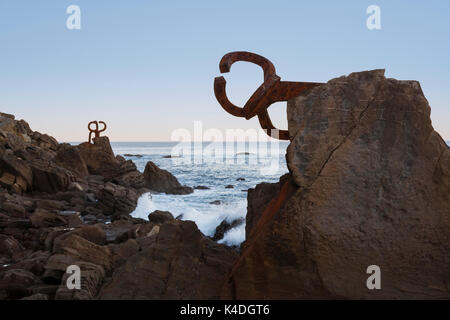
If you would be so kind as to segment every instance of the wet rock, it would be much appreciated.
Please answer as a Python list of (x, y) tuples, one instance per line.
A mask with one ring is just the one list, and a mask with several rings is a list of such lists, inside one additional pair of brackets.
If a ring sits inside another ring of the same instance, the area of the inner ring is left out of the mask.
[(144, 177), (146, 182), (146, 186), (153, 191), (162, 192), (169, 194), (189, 194), (193, 192), (192, 187), (182, 186), (176, 178), (169, 172), (165, 170), (158, 168), (153, 162), (149, 161), (146, 165), (144, 172)]
[(102, 288), (99, 295), (100, 299), (218, 299), (221, 284), (224, 276), (236, 256), (235, 252), (226, 246), (220, 245), (203, 236), (193, 222), (173, 220), (160, 226), (158, 236), (145, 238), (144, 247), (128, 259), (124, 265), (114, 271), (111, 281), (105, 284)]
[(211, 202), (209, 202), (209, 204), (214, 205), (221, 205), (223, 202), (220, 200), (215, 200)]
[(244, 218), (239, 218), (241, 219), (236, 219), (230, 222), (229, 222), (225, 219), (216, 227), (214, 237), (213, 235), (212, 240), (217, 241), (223, 239), (225, 233), (230, 230), (240, 225), (244, 222)]
[(160, 225), (157, 225), (153, 223), (148, 223), (140, 225), (135, 229), (134, 233), (134, 237), (137, 239), (155, 236), (159, 233), (160, 229)]
[(124, 154), (123, 156), (128, 157), (132, 157), (141, 158), (144, 156), (140, 154)]
[(226, 185), (225, 188), (227, 189), (231, 189), (235, 187), (232, 185)]
[[(343, 298), (350, 299), (449, 299), (450, 295), (448, 276), (450, 272), (450, 192), (450, 149), (431, 125), (430, 108), (418, 82), (386, 79), (381, 69), (334, 79), (323, 85), (310, 90), (288, 102), (288, 123), (291, 142), (287, 152), (287, 164), (298, 189), (290, 197), (283, 186), (265, 208), (256, 229), (246, 241), (240, 258), (235, 264), (227, 280), (222, 297), (241, 299)], [(372, 265), (380, 266), (383, 290), (368, 290), (366, 284), (368, 276), (366, 269)]]
[(200, 186), (196, 186), (192, 188), (195, 190), (209, 190), (210, 188), (206, 186), (198, 185)]
[(164, 211), (156, 210), (148, 215), (148, 218), (149, 222), (160, 224), (170, 221), (174, 219), (173, 215), (169, 212), (168, 211)]
[(245, 181), (245, 178), (240, 177), (235, 180), (237, 181)]
[(109, 224), (104, 226), (104, 229), (107, 243), (120, 243), (125, 241), (133, 237), (135, 226), (132, 221), (128, 220), (120, 219)]

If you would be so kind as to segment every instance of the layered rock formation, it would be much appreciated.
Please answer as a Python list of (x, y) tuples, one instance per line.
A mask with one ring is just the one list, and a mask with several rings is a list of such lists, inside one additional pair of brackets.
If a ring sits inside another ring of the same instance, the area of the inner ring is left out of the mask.
[[(431, 125), (430, 108), (418, 82), (386, 79), (382, 69), (336, 78), (288, 102), (288, 120), (291, 143), (288, 148), (287, 159), (291, 180), (279, 185), (259, 187), (249, 194), (249, 211), (247, 237), (240, 258), (234, 263), (221, 297), (241, 299), (292, 299), (301, 298), (386, 299), (450, 299), (450, 149)], [(381, 268), (381, 290), (369, 290), (366, 284), (368, 276), (367, 267), (375, 264)], [(264, 199), (259, 199), (258, 190), (268, 190)], [(275, 198), (268, 195), (274, 191), (279, 191)]]

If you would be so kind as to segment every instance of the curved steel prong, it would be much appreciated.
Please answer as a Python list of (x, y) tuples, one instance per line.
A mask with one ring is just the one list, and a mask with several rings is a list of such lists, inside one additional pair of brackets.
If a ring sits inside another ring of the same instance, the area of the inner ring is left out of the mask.
[[(94, 132), (98, 130), (98, 122), (96, 121), (92, 121), (88, 123), (88, 130)], [(95, 124), (96, 128), (95, 126), (95, 129), (92, 129), (91, 126), (93, 124)]]
[[(231, 52), (223, 56), (219, 65), (221, 73), (226, 73), (230, 71), (232, 64), (238, 61), (245, 61), (257, 64), (263, 69), (264, 75), (264, 81), (252, 95), (243, 108), (241, 108), (231, 103), (226, 96), (226, 80), (222, 77), (216, 77), (214, 81), (214, 89), (216, 98), (224, 109), (231, 114), (240, 117), (245, 117), (247, 120), (257, 115), (261, 126), (269, 136), (283, 140), (289, 140), (289, 134), (287, 130), (279, 130), (274, 127), (270, 119), (267, 109), (272, 104), (279, 101), (286, 101), (295, 97), (306, 90), (321, 85), (321, 83), (305, 82), (290, 82), (282, 81), (276, 74), (274, 65), (267, 59), (259, 55), (250, 52), (241, 51)], [(275, 130), (279, 131), (276, 137)]]
[(225, 73), (229, 72), (231, 67), (233, 63), (240, 61), (245, 61), (253, 63), (259, 65), (263, 69), (264, 75), (264, 81), (266, 81), (274, 75), (276, 75), (275, 68), (273, 64), (269, 60), (264, 57), (254, 53), (243, 51), (237, 51), (235, 52), (231, 52), (224, 55), (220, 61), (219, 66), (221, 73)]
[(99, 121), (99, 124), (103, 124), (104, 127), (102, 128), (104, 129), (98, 130), (98, 133), (104, 132), (106, 130), (107, 126), (105, 122), (103, 121)]
[[(281, 140), (289, 140), (289, 134), (288, 130), (281, 130), (274, 127), (273, 123), (272, 123), (269, 115), (267, 109), (258, 114), (258, 119), (260, 124), (263, 129), (265, 129), (266, 134), (273, 138), (275, 138)], [(278, 136), (277, 137), (276, 132), (278, 132)]]
[[(106, 123), (102, 121), (92, 121), (88, 123), (89, 136), (88, 137), (88, 142), (91, 143), (92, 135), (93, 134), (94, 134), (94, 138), (99, 137), (101, 132), (105, 131), (107, 127)], [(100, 131), (99, 128), (99, 123), (102, 124), (103, 124), (103, 128)], [(95, 129), (91, 128), (92, 125), (95, 125)]]
[(226, 82), (225, 78), (221, 76), (222, 77), (216, 77), (214, 81), (214, 90), (216, 98), (225, 111), (226, 111), (231, 114), (238, 117), (244, 117), (244, 115), (243, 108), (241, 108), (235, 105), (228, 100), (226, 93)]

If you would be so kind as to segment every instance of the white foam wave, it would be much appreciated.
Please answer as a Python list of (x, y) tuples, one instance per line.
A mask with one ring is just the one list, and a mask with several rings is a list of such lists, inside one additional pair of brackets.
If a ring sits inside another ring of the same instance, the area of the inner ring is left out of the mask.
[[(133, 217), (147, 219), (149, 214), (156, 210), (170, 211), (174, 217), (181, 216), (181, 220), (190, 220), (195, 222), (201, 232), (208, 236), (213, 236), (216, 228), (223, 220), (230, 222), (236, 219), (245, 218), (247, 204), (246, 199), (241, 199), (237, 200), (232, 203), (227, 203), (219, 205), (215, 205), (196, 202), (197, 198), (190, 196), (186, 196), (159, 194), (154, 194), (146, 193), (139, 198), (136, 209), (131, 214)], [(220, 243), (224, 243), (228, 245), (238, 245), (245, 240), (245, 222), (239, 226), (228, 231)]]

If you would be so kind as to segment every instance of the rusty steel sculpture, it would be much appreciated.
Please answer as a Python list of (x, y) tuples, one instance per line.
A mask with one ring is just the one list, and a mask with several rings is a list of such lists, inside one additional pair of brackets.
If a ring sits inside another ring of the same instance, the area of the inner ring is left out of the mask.
[[(91, 143), (92, 135), (94, 132), (95, 136), (95, 138), (100, 136), (100, 133), (105, 131), (107, 127), (105, 122), (101, 121), (92, 121), (88, 123), (88, 128), (90, 132), (89, 133), (89, 137), (88, 142)], [(103, 124), (103, 128), (101, 129), (99, 129), (99, 124)], [(95, 129), (91, 128), (91, 125), (95, 125)]]
[(229, 72), (233, 63), (240, 61), (247, 61), (258, 65), (263, 69), (264, 77), (264, 81), (245, 104), (243, 108), (236, 106), (228, 100), (226, 93), (226, 81), (224, 77), (216, 77), (214, 81), (214, 90), (216, 98), (223, 108), (229, 113), (235, 116), (250, 119), (257, 115), (261, 126), (269, 136), (283, 140), (289, 140), (289, 134), (287, 130), (280, 130), (275, 128), (269, 116), (267, 109), (273, 103), (282, 101), (286, 101), (297, 96), (304, 90), (321, 85), (323, 83), (307, 82), (297, 82), (281, 81), (281, 78), (276, 74), (274, 65), (267, 59), (254, 53), (241, 51), (236, 52), (231, 52), (223, 56), (219, 64), (220, 72), (225, 73)]

